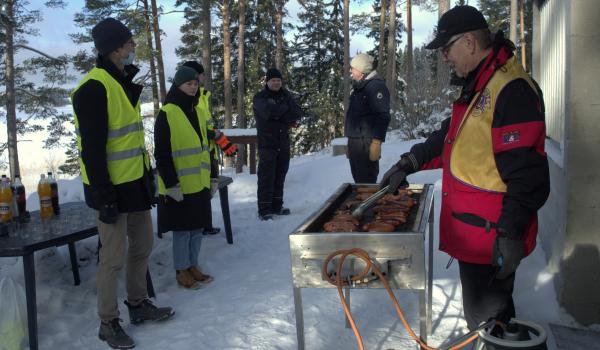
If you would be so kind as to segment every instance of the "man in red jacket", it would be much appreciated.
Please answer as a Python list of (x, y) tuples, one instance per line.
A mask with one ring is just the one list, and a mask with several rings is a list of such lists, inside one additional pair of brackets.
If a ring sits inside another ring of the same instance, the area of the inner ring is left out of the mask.
[(544, 149), (545, 129), (543, 98), (538, 86), (524, 70), (513, 55), (514, 45), (499, 32), (492, 38), (486, 21), (479, 11), (469, 6), (457, 6), (444, 14), (439, 20), (435, 39), (427, 45), (427, 49), (438, 49), (446, 62), (454, 71), (454, 82), (462, 85), (461, 96), (453, 103), (452, 114), (425, 142), (415, 145), (382, 177), (381, 186), (390, 185), (390, 191), (395, 191), (404, 181), (407, 174), (422, 170), (443, 168), (440, 226), (440, 249), (459, 261), (465, 319), (470, 330), (491, 318), (506, 322), (516, 315), (512, 296), (516, 270), (521, 260), (534, 249), (537, 235), (537, 211), (545, 202), (549, 193), (549, 169)]

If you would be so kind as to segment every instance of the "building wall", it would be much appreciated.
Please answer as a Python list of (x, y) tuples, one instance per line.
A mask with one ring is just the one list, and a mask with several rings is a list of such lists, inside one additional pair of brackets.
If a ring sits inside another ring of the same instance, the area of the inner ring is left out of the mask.
[(583, 324), (600, 323), (600, 175), (600, 59), (600, 36), (597, 30), (597, 22), (600, 17), (600, 0), (548, 0), (541, 5), (541, 13), (536, 13), (534, 25), (534, 49), (539, 51), (534, 55), (535, 65), (533, 72), (537, 79), (542, 78), (558, 66), (545, 58), (545, 53), (560, 42), (560, 38), (546, 36), (546, 40), (542, 41), (545, 32), (543, 26), (544, 11), (553, 10), (552, 16), (566, 15), (565, 30), (564, 76), (556, 81), (565, 88), (562, 96), (545, 96), (546, 101), (550, 98), (564, 98), (564, 140), (547, 140), (547, 150), (549, 155), (552, 191), (548, 201), (540, 213), (540, 236), (550, 265), (557, 274), (555, 281), (559, 302), (576, 320)]

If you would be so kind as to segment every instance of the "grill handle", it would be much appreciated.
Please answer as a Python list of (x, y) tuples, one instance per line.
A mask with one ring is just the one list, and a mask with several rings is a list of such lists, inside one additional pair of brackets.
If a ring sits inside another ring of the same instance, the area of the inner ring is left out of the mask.
[(352, 216), (357, 219), (360, 219), (364, 213), (364, 212), (370, 208), (380, 199), (387, 193), (389, 186), (389, 185), (382, 188), (382, 189), (375, 193), (365, 200), (352, 212)]

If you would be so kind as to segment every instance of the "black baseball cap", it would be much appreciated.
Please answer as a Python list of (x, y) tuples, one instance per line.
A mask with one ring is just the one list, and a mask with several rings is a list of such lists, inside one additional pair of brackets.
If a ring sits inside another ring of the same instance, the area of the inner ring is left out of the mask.
[(438, 22), (435, 39), (426, 46), (426, 49), (437, 49), (446, 45), (451, 38), (455, 35), (464, 33), (480, 29), (484, 29), (488, 28), (488, 24), (481, 12), (472, 6), (464, 5), (454, 7), (442, 15)]

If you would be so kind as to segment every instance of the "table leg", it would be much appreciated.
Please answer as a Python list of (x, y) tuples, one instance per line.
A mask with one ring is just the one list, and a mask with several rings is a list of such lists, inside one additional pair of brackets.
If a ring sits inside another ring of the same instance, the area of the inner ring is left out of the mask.
[(29, 345), (31, 350), (38, 350), (37, 327), (37, 308), (36, 297), (35, 274), (34, 256), (33, 252), (23, 255), (23, 262), (25, 281), (27, 312), (28, 323)]
[(219, 189), (219, 193), (223, 218), (226, 234), (226, 239), (229, 244), (233, 244), (231, 224), (229, 208), (228, 197), (228, 190), (227, 185)]
[(74, 242), (73, 242), (68, 243), (68, 244), (70, 256), (70, 259), (72, 270), (74, 281), (74, 285), (78, 286), (79, 284), (80, 286), (80, 277), (78, 269), (77, 259), (77, 255)]
[(156, 296), (155, 291), (153, 285), (152, 279), (148, 267), (146, 276), (147, 284), (147, 292), (149, 297), (151, 298), (155, 298)]
[(297, 335), (297, 340), (298, 350), (304, 350), (305, 346), (304, 332), (303, 311), (301, 292), (301, 288), (295, 288), (294, 286), (293, 291), (295, 311), (295, 316)]
[(251, 143), (249, 144), (250, 152), (250, 174), (256, 174), (256, 145), (255, 143)]
[(430, 211), (428, 224), (429, 228), (428, 251), (429, 256), (428, 261), (427, 302), (427, 313), (426, 326), (427, 334), (430, 335), (432, 334), (432, 306), (433, 300), (432, 296), (433, 282), (433, 255), (434, 233), (434, 213), (435, 203), (433, 198)]

